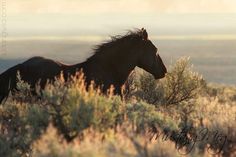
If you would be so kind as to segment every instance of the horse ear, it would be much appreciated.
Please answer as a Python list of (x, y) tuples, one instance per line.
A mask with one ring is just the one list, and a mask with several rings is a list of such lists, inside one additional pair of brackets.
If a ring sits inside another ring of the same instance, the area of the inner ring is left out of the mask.
[(143, 40), (148, 40), (148, 34), (146, 30), (147, 29), (142, 28), (141, 31)]

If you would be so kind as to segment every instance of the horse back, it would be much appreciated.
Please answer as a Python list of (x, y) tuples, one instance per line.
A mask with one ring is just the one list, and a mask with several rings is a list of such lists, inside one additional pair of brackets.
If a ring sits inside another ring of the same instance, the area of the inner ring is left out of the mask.
[(53, 60), (41, 57), (34, 57), (22, 63), (19, 68), (20, 75), (21, 75), (23, 80), (31, 84), (31, 85), (35, 85), (38, 81), (41, 81), (41, 84), (45, 84), (48, 78), (50, 80), (55, 78), (55, 76), (59, 75), (61, 71), (63, 71), (65, 67), (65, 65), (59, 62), (57, 62)]
[(7, 97), (10, 91), (16, 89), (17, 79), (17, 72), (19, 72), (22, 80), (23, 80), (28, 83), (33, 89), (35, 86), (35, 84), (39, 82), (42, 88), (44, 87), (48, 79), (53, 80), (56, 76), (60, 74), (60, 72), (64, 70), (66, 66), (59, 62), (54, 61), (50, 59), (48, 59), (41, 57), (34, 57), (20, 64), (14, 66), (10, 68), (4, 72), (0, 75), (0, 103), (1, 103), (3, 99)]
[[(10, 88), (10, 90), (11, 90), (16, 87), (17, 77), (16, 79), (17, 73), (18, 72), (19, 72), (22, 79), (23, 80), (31, 85), (31, 87), (34, 87), (37, 82), (40, 81), (42, 82), (39, 82), (43, 85), (46, 83), (47, 79), (53, 79), (56, 77), (55, 76), (59, 75), (62, 70), (63, 72), (64, 66), (64, 65), (58, 62), (48, 59), (41, 57), (33, 57), (20, 64), (14, 66), (10, 68), (4, 72), (0, 75), (0, 91), (2, 90), (6, 90), (6, 88)], [(6, 87), (6, 84), (10, 84), (10, 87)]]

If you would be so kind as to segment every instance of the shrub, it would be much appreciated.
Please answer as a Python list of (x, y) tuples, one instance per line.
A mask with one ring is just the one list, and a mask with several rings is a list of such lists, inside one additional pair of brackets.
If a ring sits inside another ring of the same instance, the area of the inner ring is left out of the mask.
[(177, 105), (182, 102), (184, 101), (186, 102), (192, 99), (196, 98), (201, 91), (203, 86), (205, 86), (205, 82), (202, 77), (198, 73), (194, 72), (193, 71), (192, 67), (189, 62), (189, 58), (182, 58), (178, 60), (174, 66), (170, 68), (170, 71), (166, 76), (162, 83), (164, 88), (165, 94), (165, 104), (168, 105)]
[(155, 127), (156, 128), (160, 128), (165, 129), (167, 128), (171, 130), (177, 130), (178, 128), (178, 122), (177, 122), (173, 120), (168, 116), (162, 113), (157, 111), (155, 107), (151, 105), (144, 102), (136, 102), (138, 103), (128, 104), (127, 105), (126, 110), (128, 119), (136, 128), (138, 132), (140, 131), (145, 132), (146, 129)]
[(48, 84), (43, 92), (43, 96), (46, 103), (54, 121), (60, 132), (64, 134), (65, 138), (69, 141), (75, 137), (81, 132), (85, 129), (92, 127), (98, 131), (102, 132), (109, 128), (115, 127), (118, 122), (117, 120), (121, 117), (123, 103), (119, 97), (113, 96), (108, 97), (102, 95), (98, 89), (94, 89), (94, 85), (91, 84), (87, 92), (83, 77), (82, 75), (78, 75), (74, 77), (68, 82), (64, 82), (63, 78), (59, 78), (52, 84)]
[(41, 136), (41, 138), (34, 142), (33, 146), (32, 155), (35, 157), (55, 157), (53, 156), (62, 157), (75, 157), (79, 156), (84, 157), (90, 156), (95, 157), (103, 157), (107, 156), (122, 157), (138, 157), (136, 156), (145, 157), (160, 157), (158, 156), (168, 157), (179, 156), (178, 152), (175, 148), (174, 142), (166, 141), (167, 142), (159, 141), (155, 141), (151, 143), (146, 143), (146, 139), (144, 136), (136, 137), (125, 134), (119, 131), (118, 133), (110, 132), (110, 136), (106, 140), (102, 141), (98, 133), (95, 137), (93, 131), (85, 132), (85, 136), (84, 140), (79, 142), (77, 140), (73, 143), (68, 143), (59, 135), (57, 131), (54, 127), (50, 125), (44, 135)]
[[(95, 88), (93, 82), (87, 90), (85, 84), (82, 73), (70, 78), (66, 83), (62, 75), (52, 83), (48, 83), (44, 89), (36, 96), (32, 95), (28, 84), (19, 78), (17, 85), (19, 91), (15, 91), (6, 102), (4, 106), (0, 106), (0, 156), (118, 156), (180, 156), (176, 148), (184, 141), (176, 142), (176, 139), (184, 127), (187, 131), (183, 137), (190, 139), (196, 136), (196, 133), (203, 128), (207, 128), (211, 131), (218, 131), (222, 135), (227, 135), (228, 140), (220, 155), (223, 156), (232, 156), (235, 151), (235, 116), (236, 114), (234, 98), (236, 90), (232, 87), (206, 85), (203, 79), (197, 74), (192, 72), (192, 69), (187, 58), (182, 58), (174, 66), (170, 68), (169, 72), (165, 78), (159, 81), (154, 80), (152, 76), (144, 72), (137, 71), (131, 75), (131, 82), (128, 82), (129, 87), (125, 94), (126, 98), (130, 98), (124, 100), (112, 94), (111, 89), (108, 95), (101, 94), (100, 90)], [(207, 150), (210, 145), (214, 144), (212, 140), (202, 140), (196, 142), (196, 147), (188, 156), (208, 156)], [(149, 141), (150, 137), (149, 134), (156, 133), (159, 131), (168, 138), (168, 132), (176, 133), (165, 141)], [(220, 145), (215, 144), (213, 150), (216, 151), (220, 149)], [(215, 142), (223, 142), (218, 137)]]
[(194, 72), (192, 67), (189, 62), (189, 58), (184, 57), (179, 59), (175, 64), (175, 65), (170, 67), (168, 71), (169, 71), (163, 79), (158, 81), (155, 80), (152, 75), (146, 72), (141, 72), (139, 71), (135, 72), (136, 76), (136, 80), (133, 80), (134, 76), (131, 77), (129, 82), (134, 84), (128, 85), (128, 87), (132, 86), (136, 86), (136, 89), (130, 91), (130, 95), (137, 97), (137, 99), (145, 101), (150, 104), (153, 104), (160, 110), (164, 108), (165, 112), (177, 119), (180, 119), (181, 123), (180, 123), (183, 128), (187, 125), (192, 125), (191, 117), (196, 109), (197, 104), (196, 100), (198, 96), (202, 94), (206, 88), (206, 84), (202, 77), (198, 73)]
[(130, 91), (130, 93), (138, 98), (143, 100), (151, 104), (156, 104), (156, 105), (160, 104), (168, 106), (173, 105), (177, 105), (183, 102), (187, 102), (191, 100), (191, 99), (195, 99), (206, 84), (202, 77), (198, 73), (194, 72), (192, 67), (189, 62), (189, 58), (184, 58), (178, 59), (174, 66), (172, 66), (167, 70), (169, 71), (163, 79), (159, 81), (156, 81), (151, 74), (143, 71), (141, 73), (138, 69), (134, 74), (138, 80), (134, 80), (135, 76), (132, 76), (128, 82), (135, 84), (133, 85), (128, 83), (128, 87), (136, 86), (137, 88)]
[(1, 128), (0, 133), (0, 142), (3, 147), (1, 147), (0, 156), (24, 156), (30, 153), (30, 146), (33, 141), (38, 138), (47, 126), (48, 124), (48, 119), (49, 115), (47, 113), (44, 109), (39, 107), (38, 104), (20, 104), (13, 101), (10, 103), (7, 101), (5, 105), (0, 108), (0, 124)]

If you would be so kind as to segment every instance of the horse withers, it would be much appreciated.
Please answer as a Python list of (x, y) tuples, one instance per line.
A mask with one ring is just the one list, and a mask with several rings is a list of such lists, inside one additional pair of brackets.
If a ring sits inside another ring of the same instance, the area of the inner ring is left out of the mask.
[(36, 84), (40, 79), (40, 84), (41, 88), (45, 87), (47, 80), (52, 80), (62, 72), (63, 72), (64, 76), (73, 75), (79, 70), (82, 69), (85, 76), (85, 82), (89, 83), (93, 80), (96, 85), (102, 86), (102, 91), (105, 92), (109, 89), (112, 84), (115, 88), (115, 94), (121, 94), (121, 88), (124, 83), (133, 69), (137, 66), (152, 74), (156, 79), (160, 79), (164, 77), (167, 71), (167, 70), (161, 58), (157, 52), (157, 48), (155, 46), (148, 38), (148, 34), (146, 30), (142, 28), (135, 31), (129, 31), (126, 35), (122, 36), (113, 36), (110, 41), (109, 41), (97, 46), (94, 50), (94, 54), (84, 62), (77, 64), (72, 65), (68, 65), (49, 59), (41, 57), (34, 57), (22, 63), (12, 67), (4, 72), (0, 76), (0, 103), (7, 97), (10, 91), (16, 89), (16, 75), (19, 70), (21, 76), (24, 81), (28, 82), (33, 90)]

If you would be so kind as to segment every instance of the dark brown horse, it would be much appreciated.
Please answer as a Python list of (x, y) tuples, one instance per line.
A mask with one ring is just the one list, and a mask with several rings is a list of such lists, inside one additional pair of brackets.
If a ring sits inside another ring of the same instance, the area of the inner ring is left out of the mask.
[(52, 80), (63, 71), (64, 76), (72, 75), (76, 73), (78, 70), (82, 69), (86, 78), (85, 82), (90, 83), (93, 79), (96, 85), (103, 85), (103, 91), (106, 91), (112, 84), (115, 88), (115, 93), (120, 95), (121, 91), (121, 87), (125, 82), (131, 71), (137, 66), (145, 70), (153, 75), (157, 79), (163, 78), (167, 72), (166, 68), (157, 52), (157, 48), (153, 44), (148, 38), (148, 35), (145, 29), (135, 31), (131, 31), (123, 36), (118, 36), (112, 37), (111, 41), (98, 45), (95, 49), (94, 55), (89, 58), (84, 62), (78, 64), (72, 65), (66, 65), (62, 63), (45, 58), (41, 57), (34, 57), (7, 70), (0, 75), (0, 104), (3, 99), (7, 97), (10, 91), (16, 89), (16, 75), (19, 70), (22, 79), (30, 84), (33, 89), (36, 83), (40, 80), (40, 84), (43, 89), (48, 79)]

